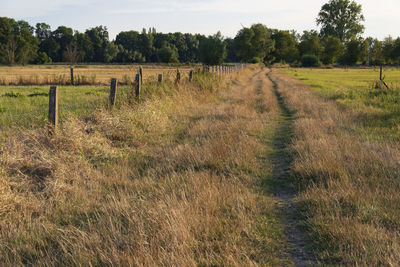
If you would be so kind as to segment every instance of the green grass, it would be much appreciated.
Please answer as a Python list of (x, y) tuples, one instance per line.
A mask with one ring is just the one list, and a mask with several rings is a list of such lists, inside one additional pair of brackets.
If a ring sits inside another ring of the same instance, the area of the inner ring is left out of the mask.
[(367, 134), (368, 138), (378, 140), (385, 139), (400, 140), (400, 69), (390, 69), (384, 70), (385, 80), (390, 89), (383, 89), (376, 88), (376, 84), (379, 79), (379, 69), (296, 69), (290, 68), (283, 71), (311, 86), (318, 95), (328, 99), (334, 100), (341, 105), (351, 110), (356, 114), (361, 126), (354, 130)]
[[(49, 86), (0, 86), (0, 129), (4, 129), (13, 126), (28, 128), (34, 128), (43, 126), (47, 122), (49, 97), (48, 99)], [(105, 86), (58, 86), (59, 94), (59, 119), (61, 123), (71, 115), (76, 115), (80, 116), (89, 114), (98, 108), (108, 107), (109, 87)], [(141, 99), (150, 98), (155, 95), (169, 92), (172, 86), (171, 82), (167, 81), (160, 85), (152, 81), (142, 86)], [(133, 88), (130, 86), (119, 86), (117, 90), (116, 107), (118, 108), (122, 105), (126, 105), (130, 100), (137, 101), (133, 97)]]

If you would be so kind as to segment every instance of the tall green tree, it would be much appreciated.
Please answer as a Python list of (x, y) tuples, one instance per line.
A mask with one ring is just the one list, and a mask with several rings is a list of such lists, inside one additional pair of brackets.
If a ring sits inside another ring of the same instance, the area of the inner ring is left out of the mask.
[(347, 42), (344, 55), (342, 56), (341, 60), (340, 60), (342, 64), (351, 65), (355, 65), (359, 63), (365, 64), (367, 61), (367, 57), (368, 53), (369, 45), (368, 41), (361, 38), (355, 39), (357, 38), (353, 38), (353, 39), (348, 42)]
[(200, 47), (199, 45), (200, 55), (200, 59), (203, 64), (208, 65), (218, 65), (223, 63), (226, 57), (226, 47), (223, 41), (223, 37), (219, 31), (218, 33), (212, 36), (207, 37), (200, 41)]
[(320, 59), (320, 57), (323, 51), (323, 49), (320, 38), (317, 36), (310, 36), (310, 39), (306, 39), (300, 42), (300, 43), (298, 46), (300, 56), (307, 55), (313, 55)]
[(288, 31), (277, 31), (273, 33), (271, 37), (275, 44), (275, 49), (273, 53), (276, 62), (279, 62), (292, 63), (299, 59), (299, 53), (298, 51), (296, 42), (292, 34)]
[(25, 64), (29, 62), (34, 60), (37, 55), (39, 41), (33, 34), (35, 29), (25, 21), (15, 21), (14, 19), (5, 17), (0, 17), (0, 62), (4, 64)]
[(336, 63), (339, 58), (341, 57), (344, 52), (344, 46), (340, 40), (339, 38), (333, 36), (329, 36), (322, 41), (323, 45), (322, 62), (325, 64), (332, 64)]
[(354, 1), (346, 0), (330, 0), (329, 2), (323, 5), (320, 11), (316, 20), (318, 25), (322, 27), (320, 33), (323, 38), (330, 36), (334, 36), (338, 38), (343, 42), (347, 42), (363, 33), (364, 27), (361, 23), (365, 20), (362, 11), (362, 6), (358, 4)]
[(265, 61), (268, 55), (269, 57), (274, 49), (274, 43), (271, 37), (270, 31), (265, 25), (261, 24), (255, 24), (248, 28), (244, 28), (239, 31), (234, 40), (234, 43), (237, 55), (240, 60), (245, 62), (258, 61)]

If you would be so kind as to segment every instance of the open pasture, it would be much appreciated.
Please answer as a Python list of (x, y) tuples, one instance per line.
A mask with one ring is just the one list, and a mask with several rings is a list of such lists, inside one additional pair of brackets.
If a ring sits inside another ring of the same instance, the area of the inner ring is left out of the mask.
[[(51, 84), (64, 85), (70, 84), (70, 65), (39, 65), (35, 66), (0, 66), (0, 85), (47, 85)], [(74, 67), (74, 83), (80, 85), (108, 85), (111, 78), (117, 78), (120, 84), (126, 85), (132, 82), (138, 72), (139, 65), (78, 65)], [(172, 79), (176, 76), (177, 68), (184, 75), (188, 73), (192, 68), (188, 66), (183, 66), (177, 67), (157, 65), (143, 65), (143, 78), (147, 79), (155, 77), (159, 74), (163, 74), (165, 79)]]
[(379, 89), (379, 79), (380, 73), (379, 68), (357, 69), (310, 69), (290, 68), (282, 70), (310, 86), (318, 95), (331, 100), (335, 100), (340, 105), (351, 111), (355, 116), (360, 126), (353, 130), (361, 133), (369, 138), (377, 140), (385, 139), (400, 140), (400, 69), (392, 68), (385, 68), (383, 72), (384, 80), (390, 89)]

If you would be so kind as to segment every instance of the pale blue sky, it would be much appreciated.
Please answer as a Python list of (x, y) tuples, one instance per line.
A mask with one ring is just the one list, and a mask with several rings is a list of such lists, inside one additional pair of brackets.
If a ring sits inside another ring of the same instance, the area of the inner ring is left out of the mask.
[[(28, 0), (0, 0), (0, 16), (12, 17), (18, 20), (23, 19), (34, 25), (38, 22), (45, 22), (51, 25), (53, 30), (60, 25), (68, 26), (80, 31), (99, 25), (104, 25), (108, 27), (112, 39), (119, 31), (134, 30), (140, 31), (143, 28), (155, 27), (159, 32), (184, 32), (208, 34), (213, 34), (220, 30), (224, 36), (234, 37), (236, 33), (242, 26), (249, 26), (254, 23), (260, 22), (271, 28), (288, 29), (294, 29), (300, 32), (311, 29), (316, 29), (315, 19), (321, 7), (328, 0), (305, 0), (301, 1), (289, 0), (163, 0)], [(365, 24), (366, 30), (364, 35), (377, 37), (381, 39), (389, 35), (395, 37), (400, 36), (400, 0), (357, 0), (362, 5), (366, 19)]]

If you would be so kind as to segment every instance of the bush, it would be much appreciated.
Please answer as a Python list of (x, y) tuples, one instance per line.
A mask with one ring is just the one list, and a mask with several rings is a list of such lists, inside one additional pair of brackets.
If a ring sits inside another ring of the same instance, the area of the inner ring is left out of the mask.
[(39, 52), (35, 60), (34, 61), (35, 64), (43, 64), (52, 63), (52, 59), (44, 52)]
[(313, 55), (303, 55), (301, 60), (303, 68), (304, 67), (316, 67), (320, 65), (317, 56)]
[(263, 62), (263, 60), (262, 59), (258, 57), (255, 57), (249, 62), (254, 64)]

